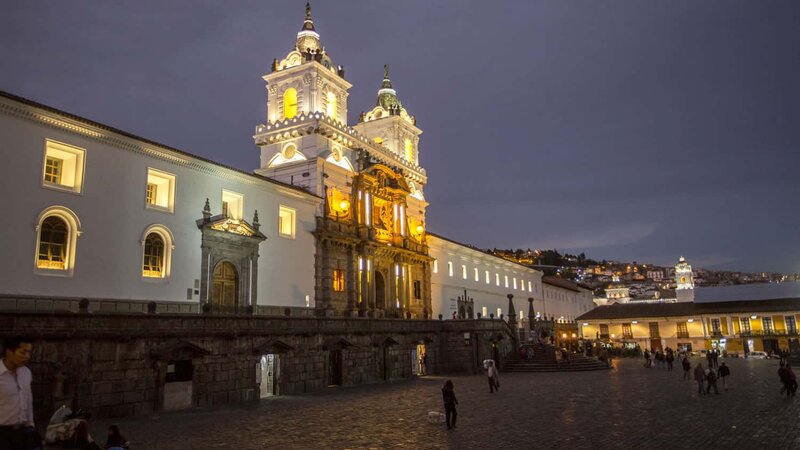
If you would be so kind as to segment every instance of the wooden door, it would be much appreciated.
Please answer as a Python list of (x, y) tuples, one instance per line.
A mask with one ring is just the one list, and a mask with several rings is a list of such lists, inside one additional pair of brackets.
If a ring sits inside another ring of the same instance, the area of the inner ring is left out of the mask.
[(238, 279), (235, 267), (230, 262), (222, 261), (215, 266), (214, 273), (212, 299), (212, 304), (220, 306), (233, 307), (237, 305), (238, 283)]

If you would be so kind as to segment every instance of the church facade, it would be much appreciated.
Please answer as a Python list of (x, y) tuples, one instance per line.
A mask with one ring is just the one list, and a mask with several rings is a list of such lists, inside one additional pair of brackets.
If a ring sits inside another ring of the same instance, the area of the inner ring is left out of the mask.
[[(21, 220), (9, 221), (0, 242), (3, 254), (12, 256), (0, 260), (0, 309), (41, 309), (45, 298), (74, 302), (81, 299), (102, 300), (113, 312), (142, 311), (152, 301), (161, 310), (179, 312), (264, 312), (276, 306), (300, 315), (418, 319), (497, 317), (514, 312), (517, 317), (528, 312), (528, 298), (534, 298), (536, 310), (572, 318), (585, 312), (585, 302), (562, 295), (546, 299), (542, 273), (427, 232), (426, 170), (421, 166), (420, 134), (415, 117), (402, 104), (386, 66), (373, 106), (353, 125), (347, 124), (349, 81), (323, 45), (307, 6), (305, 19), (291, 51), (282, 59), (274, 59), (270, 73), (266, 74), (267, 120), (255, 127), (254, 142), (260, 149), (260, 165), (252, 172), (244, 172), (8, 93), (0, 93), (0, 150), (4, 156), (2, 187), (9, 209)], [(51, 301), (45, 308), (58, 309)]]

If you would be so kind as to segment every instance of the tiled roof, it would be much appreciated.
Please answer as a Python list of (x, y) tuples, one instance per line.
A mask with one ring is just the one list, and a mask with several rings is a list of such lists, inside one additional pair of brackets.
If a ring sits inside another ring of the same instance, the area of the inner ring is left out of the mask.
[(542, 276), (542, 282), (549, 285), (561, 288), (570, 290), (576, 292), (580, 292), (580, 289), (578, 289), (578, 284), (569, 280), (564, 279), (556, 276)]
[(668, 303), (637, 303), (615, 304), (600, 306), (580, 316), (575, 320), (589, 320), (639, 318), (646, 318), (722, 314), (748, 314), (764, 312), (800, 311), (800, 298), (785, 298), (781, 299), (698, 303), (690, 302)]

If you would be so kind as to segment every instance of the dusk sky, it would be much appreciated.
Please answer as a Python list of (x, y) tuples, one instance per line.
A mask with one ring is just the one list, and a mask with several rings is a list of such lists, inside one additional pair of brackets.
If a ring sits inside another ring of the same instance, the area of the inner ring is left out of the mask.
[[(800, 1), (457, 1), (446, 0), (360, 1), (325, 0), (312, 3), (315, 26), (333, 61), (344, 66), (350, 83), (349, 122), (373, 107), (385, 63), (400, 99), (423, 131), (419, 160), (427, 170), (428, 230), (482, 248), (555, 248), (592, 257), (671, 265), (683, 254), (697, 268), (800, 273)], [(266, 121), (266, 91), (261, 76), (292, 49), (304, 16), (304, 1), (6, 1), (0, 13), (0, 89), (247, 171), (257, 168), (259, 152), (253, 142), (254, 126)]]

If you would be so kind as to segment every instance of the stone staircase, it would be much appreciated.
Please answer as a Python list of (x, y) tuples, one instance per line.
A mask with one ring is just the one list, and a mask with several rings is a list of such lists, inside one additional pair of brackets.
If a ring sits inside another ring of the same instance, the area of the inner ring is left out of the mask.
[(504, 372), (568, 372), (577, 371), (608, 370), (606, 364), (594, 358), (587, 357), (579, 354), (570, 354), (569, 362), (561, 362), (556, 359), (556, 350), (554, 346), (550, 345), (544, 346), (531, 346), (534, 350), (534, 357), (531, 359), (521, 359), (517, 356), (507, 361), (504, 367)]

